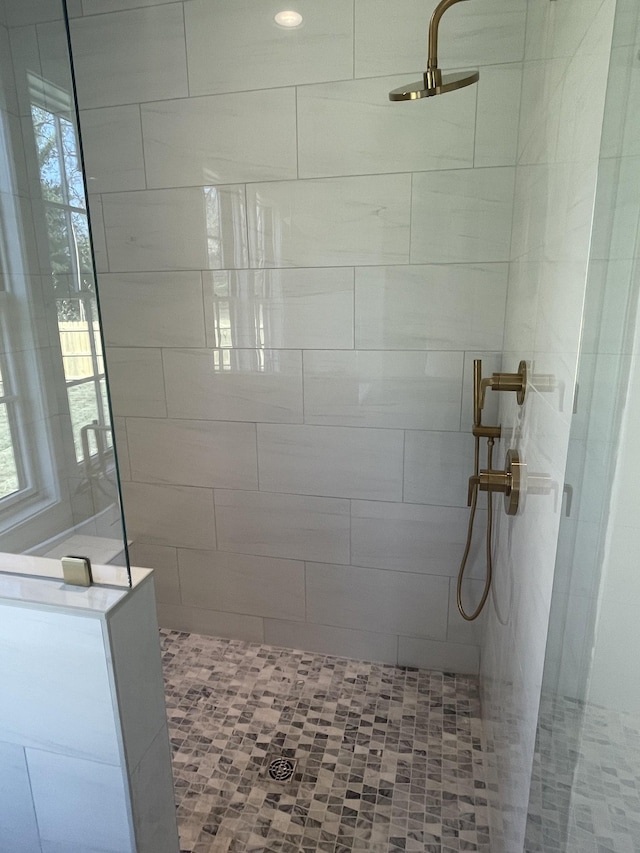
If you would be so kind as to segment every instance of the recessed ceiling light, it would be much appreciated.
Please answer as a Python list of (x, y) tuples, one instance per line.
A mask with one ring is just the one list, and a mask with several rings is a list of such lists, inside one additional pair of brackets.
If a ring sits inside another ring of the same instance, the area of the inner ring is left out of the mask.
[(299, 27), (302, 23), (303, 19), (302, 15), (295, 11), (291, 10), (285, 10), (276, 14), (274, 20), (280, 26), (286, 28), (294, 28)]

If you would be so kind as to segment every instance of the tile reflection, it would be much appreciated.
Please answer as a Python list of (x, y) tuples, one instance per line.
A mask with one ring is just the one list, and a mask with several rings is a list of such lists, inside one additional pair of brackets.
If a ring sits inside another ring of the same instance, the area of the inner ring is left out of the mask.
[(219, 187), (203, 187), (205, 210), (208, 269), (240, 268), (248, 266), (248, 254), (246, 232), (246, 208), (244, 186), (231, 186)]
[(353, 271), (349, 268), (332, 269), (262, 270), (243, 272), (216, 272), (205, 277), (205, 314), (208, 344), (217, 348), (306, 348), (321, 349), (353, 347)]

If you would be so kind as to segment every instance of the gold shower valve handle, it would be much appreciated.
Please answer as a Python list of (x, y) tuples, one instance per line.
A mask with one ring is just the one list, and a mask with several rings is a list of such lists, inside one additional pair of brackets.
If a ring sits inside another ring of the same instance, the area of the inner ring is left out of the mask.
[(519, 368), (517, 373), (494, 373), (491, 377), (482, 380), (480, 388), (480, 409), (484, 408), (486, 392), (489, 388), (496, 391), (512, 391), (516, 393), (517, 401), (519, 405), (523, 405), (525, 397), (527, 384), (527, 366), (524, 360), (519, 363)]
[(522, 485), (522, 470), (524, 466), (520, 461), (518, 452), (514, 450), (509, 450), (506, 455), (504, 471), (483, 469), (480, 473), (478, 485), (480, 490), (492, 493), (496, 492), (504, 494), (505, 512), (509, 515), (516, 515), (518, 510)]

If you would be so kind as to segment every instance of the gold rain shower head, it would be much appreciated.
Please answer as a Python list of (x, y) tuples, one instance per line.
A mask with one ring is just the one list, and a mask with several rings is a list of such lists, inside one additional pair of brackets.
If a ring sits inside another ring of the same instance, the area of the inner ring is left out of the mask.
[(441, 19), (445, 12), (453, 5), (464, 0), (442, 0), (433, 13), (429, 27), (429, 39), (427, 68), (422, 80), (392, 90), (389, 94), (390, 101), (400, 101), (421, 99), (447, 93), (476, 83), (479, 79), (479, 70), (472, 71), (449, 73), (443, 74), (438, 67), (438, 32)]

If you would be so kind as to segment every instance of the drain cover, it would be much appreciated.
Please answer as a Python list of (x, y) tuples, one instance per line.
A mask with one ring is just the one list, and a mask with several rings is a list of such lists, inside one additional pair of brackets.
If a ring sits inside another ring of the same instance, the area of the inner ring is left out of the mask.
[(271, 779), (278, 782), (288, 782), (293, 776), (297, 762), (287, 758), (280, 757), (271, 761), (268, 766), (268, 774)]

